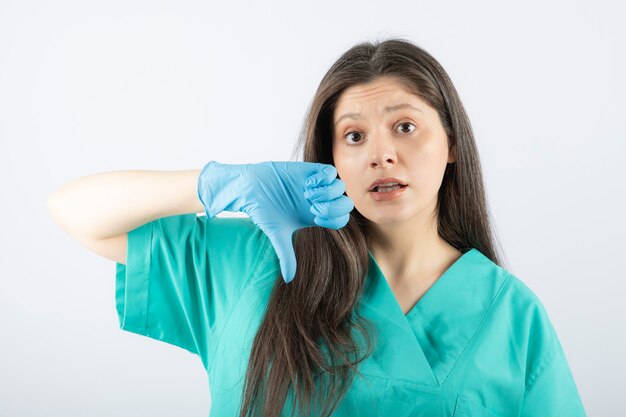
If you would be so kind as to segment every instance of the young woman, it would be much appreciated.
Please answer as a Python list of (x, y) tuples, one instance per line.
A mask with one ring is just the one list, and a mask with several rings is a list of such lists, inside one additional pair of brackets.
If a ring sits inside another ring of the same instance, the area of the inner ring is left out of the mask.
[[(56, 192), (48, 205), (58, 221), (96, 252), (116, 261), (116, 300), (121, 328), (181, 347), (198, 355), (207, 371), (212, 394), (211, 416), (287, 415), (380, 416), (586, 416), (563, 349), (542, 303), (524, 283), (501, 266), (495, 250), (478, 154), (470, 123), (456, 90), (441, 65), (424, 50), (406, 40), (392, 39), (381, 42), (358, 44), (343, 54), (323, 77), (308, 112), (298, 148), (303, 146), (303, 162), (271, 162), (227, 166), (211, 160), (202, 170), (171, 172), (124, 171), (87, 177)], [(107, 207), (97, 219), (78, 216), (81, 197), (104, 185), (108, 188)], [(249, 218), (216, 218), (223, 210), (245, 212)]]

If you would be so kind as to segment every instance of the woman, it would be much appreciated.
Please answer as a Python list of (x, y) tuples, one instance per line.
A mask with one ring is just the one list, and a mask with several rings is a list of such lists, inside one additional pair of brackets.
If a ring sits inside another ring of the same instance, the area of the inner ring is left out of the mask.
[[(585, 416), (584, 410), (559, 339), (540, 300), (522, 282), (501, 266), (494, 248), (478, 154), (469, 121), (454, 86), (439, 63), (424, 50), (406, 40), (392, 39), (381, 42), (357, 44), (341, 56), (322, 79), (311, 105), (301, 137), (304, 162), (249, 164), (235, 167), (210, 163), (203, 169), (174, 174), (137, 172), (97, 177), (114, 188), (132, 185), (144, 195), (135, 196), (136, 210), (119, 207), (119, 218), (108, 217), (109, 232), (82, 239), (88, 247), (117, 261), (117, 311), (123, 329), (177, 345), (199, 355), (208, 374), (212, 397), (211, 416), (283, 415), (386, 416)], [(285, 209), (285, 216), (303, 207), (315, 214), (315, 222), (295, 224), (266, 209), (273, 204)], [(348, 198), (353, 202), (345, 221), (332, 225), (342, 214), (331, 209)], [(215, 218), (222, 210), (245, 211), (251, 218)], [(291, 243), (284, 247), (292, 232), (297, 269), (289, 268)], [(51, 207), (60, 219), (64, 206), (61, 192)], [(313, 171), (306, 163), (329, 165), (336, 169)], [(299, 197), (305, 177), (309, 179), (304, 199)], [(242, 183), (243, 171), (252, 182)], [(190, 193), (196, 180), (198, 195)], [(207, 217), (193, 214), (205, 210)]]

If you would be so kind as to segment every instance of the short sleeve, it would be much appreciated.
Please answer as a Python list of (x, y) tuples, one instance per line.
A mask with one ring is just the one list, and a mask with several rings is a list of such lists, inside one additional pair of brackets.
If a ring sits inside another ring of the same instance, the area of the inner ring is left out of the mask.
[(249, 280), (253, 277), (269, 243), (269, 238), (248, 218), (227, 218), (199, 216), (194, 213), (161, 218), (145, 224), (129, 232), (126, 265), (116, 263), (116, 308), (121, 329), (168, 343), (180, 347), (200, 356), (206, 370), (222, 329)]
[(547, 417), (559, 416), (578, 417), (587, 417), (563, 349), (556, 332), (543, 305), (540, 300), (536, 299), (530, 310), (529, 333), (526, 361), (527, 374), (525, 392), (520, 417), (540, 416)]

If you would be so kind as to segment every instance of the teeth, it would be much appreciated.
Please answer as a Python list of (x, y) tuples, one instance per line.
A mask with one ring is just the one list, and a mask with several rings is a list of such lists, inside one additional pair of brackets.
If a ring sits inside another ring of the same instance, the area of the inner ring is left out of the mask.
[(380, 187), (381, 188), (385, 187), (389, 187), (397, 185), (400, 185), (397, 183), (389, 183), (385, 184), (379, 184), (373, 188), (376, 190)]
[(379, 186), (375, 187), (373, 191), (378, 192), (386, 192), (391, 191), (395, 189), (401, 188), (402, 187), (398, 184), (390, 186)]
[(385, 184), (380, 184), (374, 187), (373, 190), (374, 191), (380, 191), (382, 190), (389, 191), (384, 189), (397, 186), (401, 186), (400, 185), (399, 183), (387, 183)]

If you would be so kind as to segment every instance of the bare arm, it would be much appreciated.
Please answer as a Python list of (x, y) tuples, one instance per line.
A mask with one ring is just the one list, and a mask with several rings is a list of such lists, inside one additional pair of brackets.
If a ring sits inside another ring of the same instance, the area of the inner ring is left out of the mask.
[(173, 215), (204, 212), (204, 208), (198, 197), (197, 186), (200, 169), (194, 170), (166, 171), (129, 170), (100, 173), (82, 177), (63, 186), (49, 196), (47, 206), (54, 220), (59, 226), (86, 246), (101, 255), (117, 261), (125, 260), (127, 232), (153, 220)]

